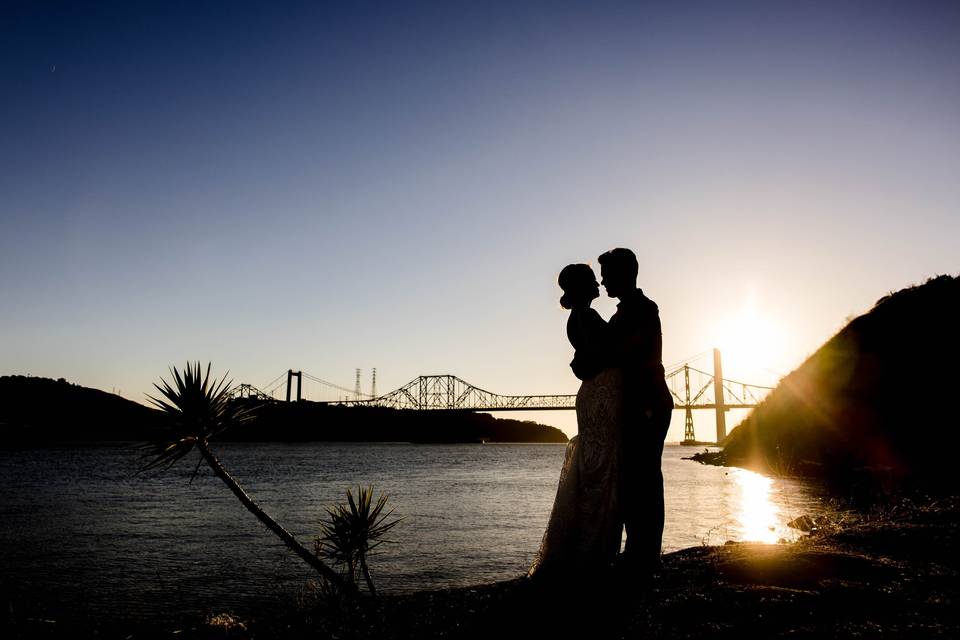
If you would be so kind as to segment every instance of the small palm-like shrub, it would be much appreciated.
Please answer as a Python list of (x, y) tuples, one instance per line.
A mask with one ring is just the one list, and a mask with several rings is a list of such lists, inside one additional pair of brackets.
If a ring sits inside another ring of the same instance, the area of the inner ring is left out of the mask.
[(345, 584), (342, 577), (302, 544), (258, 505), (226, 470), (210, 448), (208, 440), (228, 428), (250, 418), (250, 413), (231, 401), (232, 381), (211, 377), (209, 363), (204, 374), (198, 361), (192, 365), (188, 363), (182, 372), (171, 366), (172, 384), (162, 379), (160, 384), (154, 384), (162, 398), (148, 397), (166, 416), (172, 429), (171, 436), (160, 441), (146, 444), (141, 447), (145, 461), (140, 471), (156, 468), (168, 469), (194, 449), (199, 451), (200, 457), (191, 479), (195, 476), (205, 460), (213, 471), (255, 517), (283, 541), (286, 546), (319, 573), (327, 581), (348, 591), (356, 591), (355, 582)]
[(317, 555), (343, 567), (343, 574), (350, 583), (357, 585), (362, 574), (371, 595), (377, 595), (366, 560), (380, 545), (393, 542), (385, 538), (386, 534), (400, 522), (400, 518), (390, 519), (394, 509), (385, 510), (388, 498), (386, 494), (381, 493), (374, 505), (372, 498), (374, 489), (370, 487), (357, 487), (356, 500), (350, 488), (346, 490), (347, 501), (326, 509), (329, 520), (321, 523), (321, 535), (317, 537), (315, 543)]

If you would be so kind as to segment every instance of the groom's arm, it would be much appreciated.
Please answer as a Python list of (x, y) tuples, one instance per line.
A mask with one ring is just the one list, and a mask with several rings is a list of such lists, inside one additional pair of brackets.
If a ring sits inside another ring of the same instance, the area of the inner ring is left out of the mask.
[(617, 366), (627, 369), (638, 369), (655, 364), (659, 364), (658, 345), (662, 342), (661, 328), (658, 313), (654, 307), (652, 311), (648, 309), (634, 310), (630, 313), (619, 313), (615, 321), (611, 319), (611, 324), (614, 328), (611, 346), (612, 360)]

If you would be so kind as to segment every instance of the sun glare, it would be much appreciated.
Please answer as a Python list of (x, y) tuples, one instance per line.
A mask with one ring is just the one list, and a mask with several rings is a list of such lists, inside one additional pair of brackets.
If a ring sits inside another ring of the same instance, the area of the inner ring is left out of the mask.
[(773, 482), (771, 479), (747, 470), (736, 469), (734, 475), (740, 490), (740, 510), (738, 515), (739, 523), (742, 528), (742, 540), (770, 543), (776, 542), (778, 538), (776, 529), (778, 510), (771, 500), (770, 495)]
[(723, 360), (725, 376), (746, 376), (755, 377), (764, 371), (768, 374), (782, 362), (785, 348), (784, 335), (777, 323), (758, 309), (756, 304), (750, 301), (739, 312), (722, 318), (715, 327), (712, 338), (714, 346), (720, 349), (723, 356)]

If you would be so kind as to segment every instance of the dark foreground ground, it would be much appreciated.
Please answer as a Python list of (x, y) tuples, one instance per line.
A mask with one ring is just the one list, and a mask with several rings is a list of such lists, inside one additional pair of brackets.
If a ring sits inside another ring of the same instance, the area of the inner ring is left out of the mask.
[(306, 590), (302, 600), (269, 617), (247, 618), (223, 614), (202, 620), (175, 620), (165, 628), (68, 629), (52, 621), (7, 619), (0, 629), (7, 638), (100, 636), (130, 638), (474, 638), (726, 638), (960, 638), (960, 544), (960, 498), (951, 498), (919, 503), (903, 501), (876, 513), (838, 516), (829, 521), (806, 522), (815, 529), (798, 543), (773, 545), (744, 543), (687, 549), (664, 556), (662, 569), (649, 584), (619, 585), (612, 580), (546, 590), (521, 579), (470, 588), (426, 592), (343, 603)]

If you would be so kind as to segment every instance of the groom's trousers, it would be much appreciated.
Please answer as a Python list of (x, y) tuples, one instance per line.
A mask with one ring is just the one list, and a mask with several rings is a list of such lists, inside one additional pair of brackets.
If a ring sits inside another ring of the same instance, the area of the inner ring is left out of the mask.
[(664, 441), (671, 419), (672, 411), (644, 412), (640, 415), (633, 415), (628, 409), (626, 427), (623, 433), (623, 453), (620, 472), (620, 504), (627, 536), (624, 548), (624, 560), (639, 571), (654, 570), (659, 563), (664, 522), (664, 500), (661, 461)]

